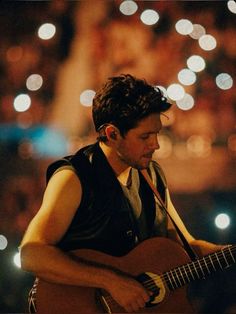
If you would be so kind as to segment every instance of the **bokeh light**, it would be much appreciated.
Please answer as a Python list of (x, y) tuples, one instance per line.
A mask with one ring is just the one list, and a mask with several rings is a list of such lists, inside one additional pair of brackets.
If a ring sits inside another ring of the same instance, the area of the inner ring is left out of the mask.
[(216, 39), (211, 35), (207, 34), (202, 36), (199, 38), (199, 44), (202, 49), (208, 51), (212, 50), (216, 48), (217, 44)]
[(54, 25), (51, 23), (46, 23), (42, 25), (41, 25), (38, 30), (38, 34), (39, 38), (43, 39), (44, 40), (48, 40), (52, 38), (55, 34), (56, 33), (56, 29), (55, 25)]
[(190, 94), (186, 93), (185, 93), (184, 97), (181, 99), (176, 101), (176, 104), (179, 109), (184, 110), (189, 110), (193, 108), (194, 106), (194, 100), (192, 96)]
[(125, 0), (127, 1), (123, 1), (120, 5), (119, 8), (121, 13), (128, 16), (131, 15), (132, 15), (137, 11), (138, 7), (138, 6), (135, 1), (129, 0)]
[(92, 106), (93, 99), (95, 95), (95, 91), (93, 90), (87, 89), (89, 90), (85, 90), (81, 93), (80, 98), (80, 102), (83, 106), (88, 107)]
[(187, 19), (182, 19), (178, 21), (175, 26), (176, 30), (179, 34), (186, 35), (191, 34), (193, 30), (193, 24)]
[(227, 73), (221, 73), (216, 76), (216, 84), (219, 88), (223, 90), (227, 90), (231, 88), (233, 85), (233, 80), (231, 76)]
[(29, 89), (27, 90), (35, 91), (41, 88), (43, 83), (43, 79), (41, 75), (37, 74), (33, 74), (29, 76), (26, 81), (26, 87)]
[(6, 248), (8, 244), (7, 238), (3, 235), (0, 235), (0, 250), (2, 250), (6, 249)]
[(20, 253), (19, 252), (15, 254), (13, 258), (13, 261), (16, 267), (17, 266), (19, 268), (21, 268), (21, 264)]
[(187, 65), (189, 69), (195, 72), (199, 72), (203, 70), (204, 68), (205, 70), (206, 63), (205, 65), (205, 61), (201, 56), (195, 55), (192, 56), (187, 59)]
[(192, 71), (189, 69), (182, 69), (178, 74), (178, 80), (179, 80), (181, 84), (186, 85), (191, 85), (195, 83), (196, 81), (196, 74)]
[(182, 99), (184, 97), (185, 91), (183, 87), (179, 84), (175, 83), (176, 84), (171, 84), (167, 89), (167, 93), (169, 98), (175, 101)]
[(221, 229), (225, 229), (229, 227), (230, 223), (230, 219), (229, 215), (228, 215), (224, 213), (221, 213), (217, 215), (215, 219), (215, 224), (217, 228)]
[(27, 111), (30, 108), (31, 104), (31, 99), (28, 94), (21, 94), (15, 97), (14, 101), (13, 105), (16, 111), (21, 112)]
[(140, 18), (143, 23), (147, 25), (153, 25), (157, 23), (159, 19), (159, 15), (156, 11), (151, 9), (146, 9), (148, 10), (144, 10), (141, 15)]
[(235, 0), (229, 0), (227, 3), (227, 4), (229, 11), (235, 14), (236, 14), (236, 4)]
[(201, 36), (205, 35), (206, 31), (205, 29), (202, 25), (198, 24), (193, 24), (193, 31), (188, 35), (192, 38), (198, 40)]

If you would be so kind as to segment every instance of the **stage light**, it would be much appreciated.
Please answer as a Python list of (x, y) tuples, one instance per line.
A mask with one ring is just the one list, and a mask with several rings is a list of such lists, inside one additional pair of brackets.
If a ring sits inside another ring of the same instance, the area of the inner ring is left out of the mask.
[(230, 219), (229, 215), (228, 215), (224, 213), (221, 213), (217, 215), (215, 219), (215, 224), (217, 228), (221, 229), (225, 229), (229, 227), (230, 223)]
[(135, 2), (131, 0), (125, 0), (127, 1), (123, 1), (120, 5), (119, 9), (121, 13), (128, 16), (132, 15), (137, 11), (138, 7), (136, 3), (137, 2)]

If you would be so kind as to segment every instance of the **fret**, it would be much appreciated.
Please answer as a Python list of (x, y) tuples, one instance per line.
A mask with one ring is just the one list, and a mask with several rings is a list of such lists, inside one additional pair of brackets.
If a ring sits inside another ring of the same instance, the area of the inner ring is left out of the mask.
[(204, 273), (203, 269), (199, 260), (197, 260), (199, 267), (201, 270), (203, 277), (204, 278), (205, 277), (205, 273)]
[(193, 279), (194, 281), (195, 279), (195, 278), (193, 274), (191, 269), (190, 264), (187, 264), (188, 267), (190, 271), (191, 275)]
[(191, 281), (186, 270), (186, 266), (182, 266), (184, 270), (186, 278), (188, 279), (188, 283), (189, 282)]
[(217, 253), (215, 253), (216, 258), (219, 265), (222, 270), (223, 268), (221, 264)]
[(230, 267), (230, 266), (227, 259), (225, 255), (225, 250), (222, 250), (222, 255), (224, 259), (226, 264), (226, 268)]
[(208, 275), (210, 275), (212, 271), (222, 270), (226, 268), (231, 266), (235, 261), (235, 252), (232, 250), (236, 248), (235, 246), (228, 246), (228, 247), (220, 251), (212, 253), (208, 255), (196, 260), (175, 268), (163, 274), (163, 277), (167, 286), (170, 290), (174, 290), (181, 287), (190, 282), (194, 280), (203, 279)]
[(195, 262), (193, 262), (193, 266), (196, 273), (199, 279), (200, 279), (200, 278), (199, 274), (195, 265)]
[(231, 248), (229, 246), (228, 249), (232, 258), (232, 259), (235, 264), (235, 259), (231, 251)]
[(209, 255), (209, 259), (212, 265), (214, 270), (216, 271), (216, 269), (213, 261), (211, 257), (211, 255)]
[(177, 280), (177, 286), (180, 287), (181, 285), (181, 280), (180, 282), (179, 277), (176, 269), (172, 270), (174, 271), (175, 277)]
[(181, 267), (178, 268), (178, 269), (182, 279), (182, 284), (183, 286), (186, 282), (182, 272)]
[(171, 276), (172, 277), (171, 282), (173, 289), (174, 289), (179, 286), (177, 284), (174, 276), (172, 270), (171, 270), (168, 272)]
[(207, 263), (204, 256), (203, 259), (205, 265), (208, 272), (209, 275), (211, 273), (208, 267)]
[[(168, 282), (170, 283), (171, 287), (170, 287), (173, 291), (174, 289), (174, 285), (173, 287), (172, 281), (169, 275), (169, 272), (166, 273), (166, 274), (168, 278)], [(169, 286), (169, 285), (168, 284), (168, 286)]]

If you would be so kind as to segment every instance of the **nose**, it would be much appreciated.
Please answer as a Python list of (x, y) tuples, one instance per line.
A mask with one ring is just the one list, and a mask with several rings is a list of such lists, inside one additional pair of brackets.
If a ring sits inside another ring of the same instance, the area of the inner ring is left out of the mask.
[(160, 148), (159, 142), (158, 140), (158, 136), (154, 135), (151, 137), (150, 146), (150, 148), (154, 150), (156, 150)]

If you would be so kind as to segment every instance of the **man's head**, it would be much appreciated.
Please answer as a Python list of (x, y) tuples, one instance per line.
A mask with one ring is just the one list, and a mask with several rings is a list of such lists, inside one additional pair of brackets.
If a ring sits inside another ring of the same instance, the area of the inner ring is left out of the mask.
[[(138, 79), (128, 74), (109, 78), (102, 88), (98, 90), (93, 100), (93, 119), (96, 131), (102, 130), (105, 125), (110, 124), (114, 125), (119, 131), (122, 136), (124, 136), (131, 129), (135, 128), (141, 120), (154, 113), (158, 113), (159, 114), (169, 109), (171, 105), (163, 95), (161, 90), (148, 84), (145, 80)], [(101, 136), (100, 140), (106, 141), (106, 137)]]

